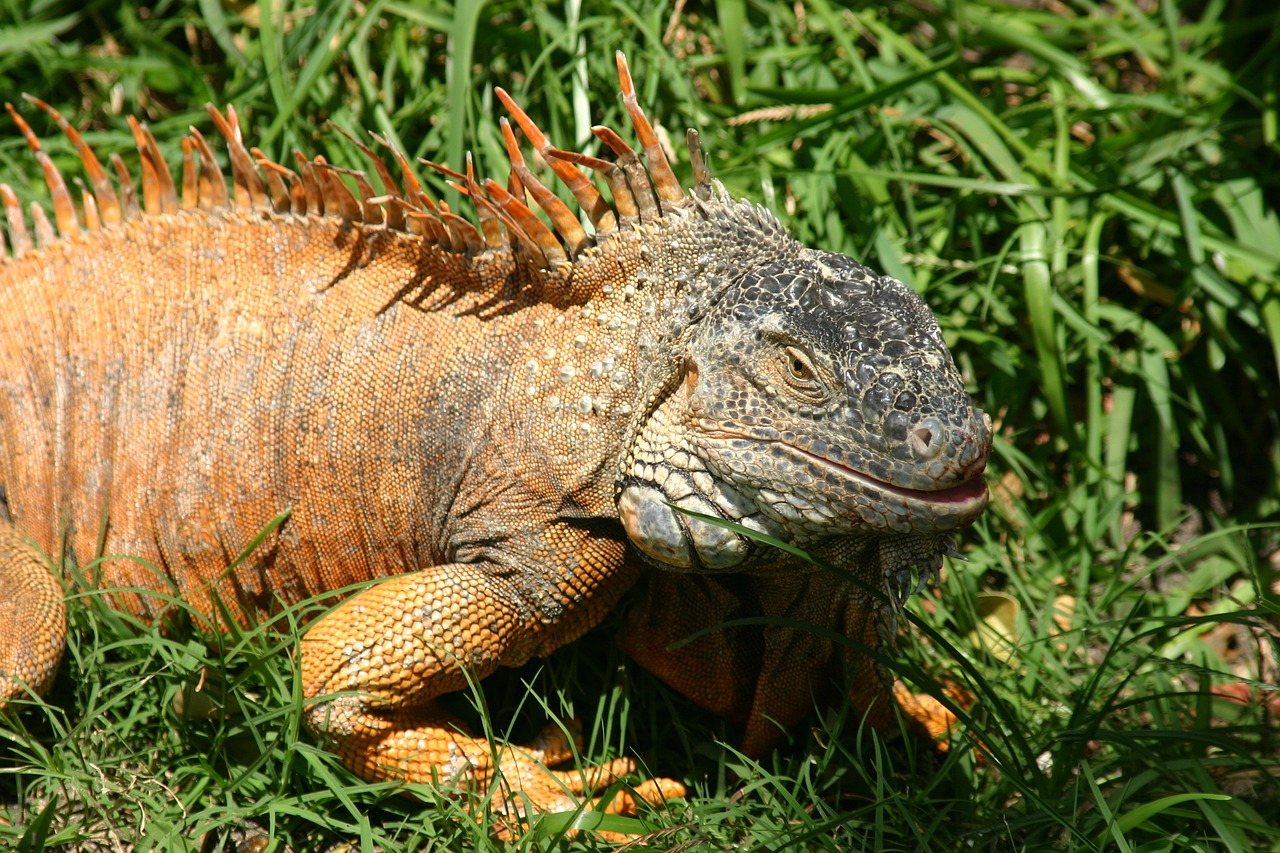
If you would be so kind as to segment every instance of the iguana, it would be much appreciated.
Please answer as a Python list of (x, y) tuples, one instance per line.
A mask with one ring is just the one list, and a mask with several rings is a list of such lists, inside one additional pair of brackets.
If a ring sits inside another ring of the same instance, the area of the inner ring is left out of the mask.
[[(474, 223), (426, 196), (401, 152), (387, 146), (401, 176), (359, 141), (382, 185), (296, 152), (292, 169), (246, 147), (234, 109), (208, 111), (229, 152), (231, 190), (205, 136), (192, 129), (176, 183), (148, 129), (134, 120), (142, 188), (115, 157), (116, 184), (69, 122), (38, 100), (80, 155), (89, 184), (78, 210), (63, 178), (16, 109), (8, 109), (45, 171), (54, 222), (34, 203), (27, 219), (10, 187), (0, 185), (9, 245), (0, 247), (0, 700), (45, 691), (59, 663), (65, 632), (64, 579), (50, 572), (48, 555), (94, 569), (113, 606), (156, 619), (175, 591), (207, 617), (248, 622), (314, 596), (368, 582), (308, 627), (299, 645), (306, 723), (359, 777), (484, 786), (495, 777), (495, 745), (467, 734), (433, 700), (497, 669), (544, 655), (593, 628), (643, 574), (648, 584), (623, 633), (626, 652), (685, 695), (744, 726), (744, 750), (761, 754), (851, 670), (854, 699), (883, 719), (886, 681), (866, 657), (836, 648), (823, 633), (768, 623), (773, 616), (840, 632), (876, 649), (891, 641), (894, 609), (914, 577), (937, 573), (955, 532), (984, 511), (991, 425), (967, 394), (932, 314), (915, 291), (844, 256), (803, 247), (765, 209), (731, 198), (709, 174), (695, 132), (687, 137), (694, 186), (682, 190), (618, 54), (622, 95), (641, 149), (597, 126), (608, 159), (558, 149), (503, 90), (496, 92), (531, 145), (578, 202), (583, 220), (535, 177), (507, 120), (500, 121), (512, 168), (506, 185), (442, 168), (475, 209)], [(544, 771), (568, 752), (551, 741), (538, 750), (501, 750), (501, 773), (537, 807), (556, 810), (632, 768), (625, 758), (588, 775)], [(810, 551), (843, 571), (833, 574), (756, 539), (752, 532)], [(652, 779), (639, 795), (657, 800), (680, 792), (677, 783)], [(264, 529), (271, 531), (245, 561), (234, 559)]]

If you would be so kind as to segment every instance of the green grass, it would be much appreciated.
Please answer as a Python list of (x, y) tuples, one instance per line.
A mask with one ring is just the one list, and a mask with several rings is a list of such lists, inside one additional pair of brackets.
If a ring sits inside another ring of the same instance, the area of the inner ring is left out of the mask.
[[(732, 753), (734, 733), (630, 667), (599, 633), (539, 664), (485, 681), (483, 703), (494, 731), (527, 738), (551, 715), (583, 718), (591, 758), (634, 751), (656, 772), (690, 782), (691, 798), (651, 817), (650, 847), (708, 850), (1280, 850), (1275, 639), (1280, 508), (1280, 15), (1269, 2), (967, 2), (894, 4), (725, 0), (683, 5), (607, 2), (526, 3), (334, 2), (316, 8), (167, 2), (150, 5), (0, 0), (0, 93), (31, 92), (60, 108), (101, 152), (130, 149), (125, 114), (145, 116), (162, 142), (208, 123), (201, 104), (234, 102), (260, 148), (279, 158), (294, 146), (360, 168), (352, 147), (325, 126), (374, 129), (413, 154), (456, 164), (472, 149), (488, 174), (505, 174), (493, 86), (507, 87), (562, 147), (584, 145), (591, 123), (625, 126), (611, 56), (628, 53), (644, 104), (676, 142), (693, 125), (729, 191), (767, 204), (809, 245), (846, 252), (916, 286), (934, 308), (974, 395), (996, 421), (992, 510), (962, 541), (970, 561), (950, 564), (942, 587), (916, 600), (895, 667), (920, 690), (956, 681), (978, 697), (945, 756), (909, 739), (858, 734), (857, 719), (833, 715), (757, 766)], [(345, 841), (362, 850), (487, 848), (495, 845), (449, 800), (424, 790), (425, 805), (353, 779), (301, 732), (288, 629), (203, 641), (180, 624), (168, 633), (114, 616), (90, 596), (72, 609), (72, 645), (50, 703), (0, 725), (0, 843), (27, 849), (196, 849), (201, 836), (251, 824), (296, 851)], [(3, 134), (0, 173), (26, 199), (43, 198), (42, 178), (18, 136)], [(232, 711), (193, 718), (175, 712), (172, 698), (202, 678)], [(985, 646), (972, 636), (992, 591), (1004, 592), (1015, 614)], [(66, 175), (78, 174), (70, 153), (44, 117), (24, 109)], [(560, 842), (550, 821), (522, 847), (592, 848), (590, 837)], [(1223, 698), (1244, 687), (1250, 703)]]

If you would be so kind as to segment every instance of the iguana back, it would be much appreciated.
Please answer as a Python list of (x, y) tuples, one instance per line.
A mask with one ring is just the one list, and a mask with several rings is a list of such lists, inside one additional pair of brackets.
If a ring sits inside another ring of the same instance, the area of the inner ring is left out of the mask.
[[(124, 221), (117, 227), (69, 232), (6, 261), (0, 272), (0, 438), (4, 509), (50, 556), (65, 553), (80, 566), (95, 562), (95, 579), (105, 587), (152, 589), (163, 597), (116, 595), (122, 607), (152, 616), (175, 589), (205, 614), (219, 612), (210, 595), (242, 618), (349, 585), (448, 561), (454, 542), (467, 538), (467, 516), (516, 479), (543, 517), (575, 502), (584, 515), (599, 515), (612, 496), (611, 471), (631, 409), (606, 411), (609, 385), (634, 368), (635, 350), (597, 335), (583, 342), (567, 266), (548, 271), (509, 246), (478, 248), (476, 228), (428, 203), (415, 214), (435, 227), (405, 228), (406, 191), (392, 183), (400, 228), (387, 223), (376, 204), (359, 204), (322, 163), (304, 164), (286, 204), (266, 205), (261, 171), (237, 169), (237, 204), (218, 192), (224, 180), (211, 157), (186, 164), (207, 179), (186, 177), (180, 200), (162, 175), (144, 194), (145, 214), (118, 205)], [(226, 567), (285, 511), (288, 521), (232, 573)], [(591, 287), (597, 261), (583, 253), (571, 271), (579, 287)], [(143, 128), (142, 155), (159, 176), (164, 168)], [(474, 535), (503, 535), (501, 520), (485, 518)], [(585, 413), (559, 401), (578, 401), (590, 390), (595, 402)], [(613, 251), (609, 275), (621, 275), (627, 252)], [(592, 365), (608, 359), (609, 377), (591, 376)], [(548, 361), (540, 377), (528, 362), (540, 355)], [(238, 127), (226, 125), (230, 144), (238, 145)], [(614, 301), (597, 292), (593, 306)]]
[[(328, 218), (198, 209), (133, 220), (119, 228), (61, 241), (7, 265), (0, 291), (0, 422), (6, 509), (50, 556), (65, 552), (84, 567), (101, 554), (143, 558), (103, 560), (96, 570), (103, 586), (182, 591), (204, 613), (215, 613), (204, 589), (220, 577), (220, 597), (229, 606), (299, 601), (313, 594), (440, 561), (447, 509), (441, 496), (455, 492), (469, 459), (485, 439), (484, 393), (504, 393), (511, 370), (485, 355), (501, 338), (529, 333), (529, 310), (486, 321), (473, 314), (483, 296), (467, 291), (448, 311), (421, 311), (392, 298), (423, 258), (422, 240), (387, 230), (368, 240), (362, 229)], [(290, 521), (235, 573), (226, 567), (278, 514), (292, 510)], [(120, 604), (153, 615), (160, 600), (137, 599)], [(452, 255), (437, 251), (431, 266), (444, 270)], [(456, 264), (465, 291), (475, 274)]]

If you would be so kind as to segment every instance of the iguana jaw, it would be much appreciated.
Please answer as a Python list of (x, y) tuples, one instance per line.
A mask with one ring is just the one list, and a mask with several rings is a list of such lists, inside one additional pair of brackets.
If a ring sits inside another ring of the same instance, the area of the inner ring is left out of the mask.
[[(682, 452), (637, 467), (630, 482), (621, 489), (618, 504), (619, 516), (632, 542), (652, 560), (670, 569), (705, 572), (739, 571), (763, 553), (756, 543), (739, 533), (700, 519), (697, 515), (723, 519), (806, 548), (833, 536), (853, 536), (868, 532), (925, 536), (943, 535), (973, 522), (986, 507), (990, 496), (979, 469), (966, 472), (968, 479), (930, 491), (893, 485), (785, 442), (718, 430), (699, 433), (698, 453)], [(809, 472), (791, 484), (795, 492), (789, 495), (774, 482), (767, 488), (736, 480), (726, 459), (744, 455), (742, 445), (747, 442), (789, 459), (790, 470)], [(674, 459), (683, 459), (688, 468), (673, 464)]]
[[(989, 503), (989, 492), (981, 475), (987, 454), (980, 455), (978, 464), (957, 474), (964, 479), (944, 481), (935, 489), (918, 489), (894, 484), (770, 435), (754, 435), (736, 431), (701, 427), (699, 431), (701, 453), (710, 467), (722, 470), (721, 476), (727, 476), (729, 465), (716, 465), (715, 456), (728, 460), (743, 451), (737, 446), (746, 441), (761, 448), (773, 448), (777, 453), (790, 458), (796, 471), (807, 468), (822, 485), (812, 494), (801, 495), (808, 503), (823, 502), (830, 508), (826, 514), (839, 518), (850, 515), (850, 495), (861, 498), (851, 512), (858, 518), (856, 523), (908, 533), (946, 532), (967, 526), (979, 517)], [(891, 512), (874, 512), (869, 515), (860, 510), (868, 499), (873, 507), (893, 508)], [(737, 484), (738, 489), (748, 492), (749, 486)], [(770, 491), (782, 491), (775, 484)], [(831, 530), (832, 534), (850, 532)]]
[[(855, 481), (861, 485), (860, 491), (897, 496), (916, 512), (928, 513), (932, 518), (934, 528), (940, 530), (966, 526), (978, 518), (988, 505), (989, 493), (980, 471), (969, 473), (970, 478), (954, 485), (943, 486), (935, 490), (924, 490), (898, 486), (875, 478), (847, 466), (784, 442), (777, 442), (780, 446), (818, 466), (833, 469), (842, 477)], [(954, 519), (954, 525), (946, 525), (943, 518)]]

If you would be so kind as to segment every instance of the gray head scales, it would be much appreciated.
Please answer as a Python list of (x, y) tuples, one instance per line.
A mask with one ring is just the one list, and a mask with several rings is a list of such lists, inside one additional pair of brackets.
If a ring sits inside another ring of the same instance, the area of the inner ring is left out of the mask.
[[(706, 523), (689, 512), (726, 520), (800, 547), (821, 549), (824, 542), (887, 536), (913, 545), (884, 551), (909, 554), (926, 563), (919, 570), (934, 572), (952, 546), (952, 532), (976, 520), (989, 499), (982, 475), (991, 447), (990, 422), (968, 396), (931, 311), (910, 287), (861, 266), (846, 256), (807, 249), (792, 242), (763, 263), (744, 263), (732, 272), (683, 340), (680, 374), (655, 401), (623, 463), (618, 489), (618, 512), (634, 545), (659, 566), (682, 571), (749, 571), (770, 549), (734, 530)], [(882, 566), (890, 575), (903, 566)]]

